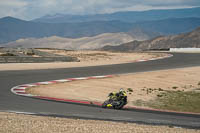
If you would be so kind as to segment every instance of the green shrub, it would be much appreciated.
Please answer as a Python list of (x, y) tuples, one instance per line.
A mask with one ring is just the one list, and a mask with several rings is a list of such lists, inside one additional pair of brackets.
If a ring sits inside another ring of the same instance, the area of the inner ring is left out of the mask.
[(11, 53), (4, 53), (0, 55), (3, 56), (17, 56)]
[(33, 52), (27, 52), (26, 55), (30, 55), (31, 56), (36, 54)]
[(173, 86), (172, 89), (177, 89), (179, 87)]
[(133, 92), (133, 89), (132, 88), (128, 88), (127, 91), (129, 92)]

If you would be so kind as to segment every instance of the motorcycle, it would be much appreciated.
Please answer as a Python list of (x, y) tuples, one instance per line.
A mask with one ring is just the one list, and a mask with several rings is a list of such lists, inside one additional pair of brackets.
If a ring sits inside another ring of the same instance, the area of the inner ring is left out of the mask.
[(122, 96), (124, 97), (119, 98), (113, 95), (110, 94), (108, 95), (109, 99), (105, 101), (104, 102), (102, 105), (103, 108), (109, 108), (118, 109), (122, 109), (124, 106), (125, 105), (127, 104), (127, 96)]

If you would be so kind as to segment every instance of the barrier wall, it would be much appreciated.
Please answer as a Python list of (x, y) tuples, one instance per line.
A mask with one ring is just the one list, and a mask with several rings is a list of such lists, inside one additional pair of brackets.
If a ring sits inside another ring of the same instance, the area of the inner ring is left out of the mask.
[(71, 57), (22, 57), (10, 56), (6, 56), (4, 57), (0, 57), (0, 63), (38, 63), (53, 62), (69, 62), (78, 61), (77, 58)]
[(200, 52), (200, 48), (170, 48), (170, 52)]

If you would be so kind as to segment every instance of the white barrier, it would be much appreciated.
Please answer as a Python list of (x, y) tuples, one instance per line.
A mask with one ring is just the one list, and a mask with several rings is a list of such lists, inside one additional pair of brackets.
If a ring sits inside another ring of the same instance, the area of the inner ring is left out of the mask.
[(200, 52), (200, 48), (170, 48), (170, 52)]

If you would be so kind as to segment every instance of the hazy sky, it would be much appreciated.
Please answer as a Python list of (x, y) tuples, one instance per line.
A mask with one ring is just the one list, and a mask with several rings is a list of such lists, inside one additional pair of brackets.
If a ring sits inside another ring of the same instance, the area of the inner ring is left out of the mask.
[(188, 8), (193, 7), (200, 6), (200, 0), (0, 0), (0, 17), (11, 16), (23, 19), (29, 20), (43, 16), (49, 14), (54, 14), (58, 13), (67, 14), (89, 14), (106, 13), (110, 13), (120, 11), (140, 11), (152, 9), (167, 9)]

